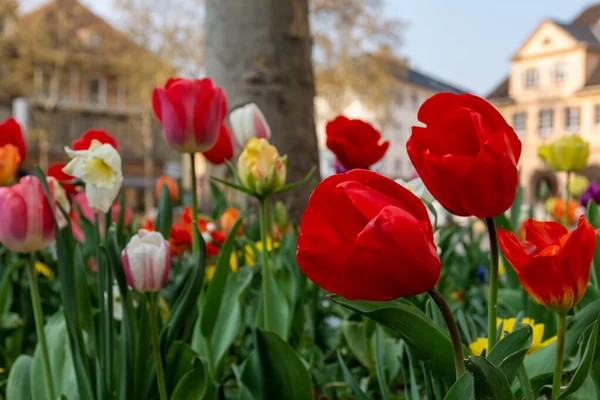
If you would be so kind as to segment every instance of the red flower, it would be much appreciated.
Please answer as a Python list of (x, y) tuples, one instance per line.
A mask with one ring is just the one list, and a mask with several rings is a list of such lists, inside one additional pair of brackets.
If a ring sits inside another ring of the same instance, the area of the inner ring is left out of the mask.
[(214, 86), (210, 79), (192, 80), (177, 78), (168, 80), (164, 88), (155, 88), (153, 95), (153, 108), (156, 116), (161, 123), (168, 143), (174, 150), (187, 153), (204, 152), (210, 149), (215, 145), (222, 124), (227, 113), (227, 101), (225, 93), (221, 88)]
[(21, 128), (17, 121), (13, 118), (9, 118), (3, 122), (0, 126), (0, 147), (10, 144), (14, 145), (18, 149), (21, 163), (25, 161), (27, 154), (27, 148), (22, 132)]
[(212, 233), (211, 231), (211, 236), (214, 241), (215, 242), (219, 244), (223, 244), (226, 238), (224, 232), (220, 231), (213, 231)]
[(413, 127), (412, 134), (407, 143), (408, 154), (420, 177), (429, 191), (448, 211), (460, 216), (492, 217), (504, 213), (514, 201), (518, 186), (518, 176), (517, 165), (521, 152), (521, 143), (514, 131), (495, 108), (482, 98), (470, 94), (458, 95), (450, 93), (440, 93), (429, 98), (419, 109), (418, 118), (426, 127)]
[(218, 165), (223, 164), (227, 160), (233, 159), (234, 154), (234, 148), (230, 130), (224, 123), (220, 129), (218, 137), (216, 142), (214, 146), (209, 150), (203, 153), (204, 157), (213, 164)]
[(581, 216), (576, 229), (569, 233), (566, 228), (555, 222), (541, 222), (530, 219), (525, 224), (526, 238), (521, 244), (513, 233), (502, 229), (498, 230), (500, 246), (509, 262), (516, 272), (521, 283), (525, 289), (539, 304), (560, 312), (566, 312), (579, 303), (583, 297), (587, 288), (591, 264), (596, 246), (596, 233), (590, 224)]
[(338, 160), (345, 168), (349, 170), (358, 168), (367, 169), (378, 161), (382, 159), (388, 149), (389, 145), (389, 141), (383, 141), (380, 132), (366, 122), (358, 119), (349, 119), (344, 116), (339, 116), (326, 124), (326, 145), (336, 156)]
[(358, 169), (346, 173), (332, 176), (320, 183), (312, 194), (302, 218), (297, 246), (297, 262), (307, 277), (325, 289), (351, 300), (364, 300), (385, 301), (408, 295), (415, 295), (426, 292), (435, 286), (439, 278), (441, 265), (434, 242), (432, 228), (425, 206), (415, 195), (392, 180), (368, 170)]
[(173, 256), (177, 256), (189, 251), (191, 249), (192, 241), (192, 236), (190, 231), (186, 227), (181, 225), (180, 223), (177, 223), (172, 226), (170, 234), (170, 243), (172, 254)]
[(47, 176), (54, 177), (61, 185), (64, 189), (69, 199), (77, 193), (76, 186), (70, 183), (64, 183), (76, 179), (72, 176), (63, 172), (63, 168), (64, 168), (66, 164), (55, 164), (50, 166), (47, 172)]
[(118, 152), (119, 148), (118, 141), (112, 136), (103, 130), (95, 129), (91, 129), (86, 132), (77, 140), (73, 141), (72, 146), (72, 150), (88, 150), (93, 140), (96, 140), (103, 144), (108, 144), (115, 148)]
[(180, 196), (179, 187), (177, 183), (173, 178), (165, 176), (161, 176), (158, 180), (156, 185), (155, 194), (156, 198), (159, 199), (164, 185), (166, 183), (168, 188), (172, 203), (173, 202), (177, 202)]
[(213, 243), (206, 243), (206, 247), (207, 255), (210, 256), (217, 256), (219, 253), (219, 248)]

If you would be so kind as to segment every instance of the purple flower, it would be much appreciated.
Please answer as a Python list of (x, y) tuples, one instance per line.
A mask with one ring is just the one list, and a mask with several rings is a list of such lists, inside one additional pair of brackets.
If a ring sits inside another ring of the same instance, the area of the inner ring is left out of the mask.
[(336, 174), (340, 174), (348, 172), (350, 170), (346, 169), (336, 158), (334, 166)]
[(580, 200), (582, 205), (587, 207), (588, 201), (593, 200), (596, 204), (600, 204), (600, 183), (594, 182), (589, 185), (582, 195)]

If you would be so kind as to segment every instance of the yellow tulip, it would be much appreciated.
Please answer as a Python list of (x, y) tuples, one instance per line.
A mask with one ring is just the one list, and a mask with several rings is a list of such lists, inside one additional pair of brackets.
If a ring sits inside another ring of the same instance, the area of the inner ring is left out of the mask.
[(589, 180), (584, 176), (580, 175), (576, 175), (571, 178), (569, 182), (568, 189), (569, 193), (575, 198), (579, 198), (587, 188), (589, 185)]
[(258, 139), (254, 138), (249, 141), (238, 160), (238, 172), (242, 185), (258, 196), (267, 196), (277, 191), (284, 185), (286, 177), (286, 168), (287, 156), (281, 157), (275, 147), (270, 144), (266, 139)]
[[(523, 318), (521, 322), (522, 325), (527, 325), (531, 326), (533, 331), (532, 344), (528, 351), (528, 355), (552, 343), (556, 340), (556, 335), (544, 341), (543, 340), (545, 324), (536, 324), (534, 320), (529, 318)], [(487, 354), (488, 344), (487, 338), (478, 338), (469, 345), (472, 355), (482, 355), (485, 349)], [(514, 330), (516, 320), (515, 318), (503, 319), (497, 318), (497, 327), (502, 326), (502, 332), (501, 339)]]
[(54, 279), (55, 275), (52, 269), (50, 268), (45, 264), (37, 260), (34, 264), (34, 268), (37, 274), (42, 275), (48, 279)]
[[(239, 264), (237, 254), (234, 252), (232, 252), (230, 258), (230, 268), (233, 273), (237, 273), (239, 268)], [(213, 280), (214, 274), (216, 270), (216, 266), (215, 264), (211, 264), (206, 267), (205, 274), (205, 278), (206, 282), (209, 282)]]
[[(250, 245), (246, 245), (244, 250), (245, 254), (245, 264), (248, 266), (252, 266), (256, 265), (256, 256), (253, 247)], [(267, 252), (271, 252), (275, 247), (275, 249), (279, 248), (280, 244), (276, 241), (272, 241), (272, 240), (269, 236), (267, 239)], [(255, 243), (255, 246), (258, 251), (262, 252), (263, 247), (261, 241)]]
[(589, 143), (583, 139), (578, 135), (564, 136), (547, 145), (538, 146), (538, 154), (541, 159), (552, 168), (557, 171), (582, 171), (586, 166), (589, 153)]

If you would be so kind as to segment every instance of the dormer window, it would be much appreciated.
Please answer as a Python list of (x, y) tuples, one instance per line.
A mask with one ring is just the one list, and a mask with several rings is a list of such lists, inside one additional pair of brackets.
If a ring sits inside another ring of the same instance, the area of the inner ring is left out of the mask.
[(561, 62), (556, 65), (554, 77), (554, 81), (557, 83), (562, 83), (566, 81), (567, 80), (567, 76), (568, 68), (567, 63), (563, 62)]
[(539, 73), (538, 69), (530, 68), (525, 71), (524, 82), (524, 86), (528, 88), (533, 87), (537, 87), (539, 83)]

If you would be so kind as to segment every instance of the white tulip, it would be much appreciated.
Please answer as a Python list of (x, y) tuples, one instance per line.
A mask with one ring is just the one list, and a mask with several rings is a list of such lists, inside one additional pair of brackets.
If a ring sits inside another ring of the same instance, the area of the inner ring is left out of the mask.
[(94, 139), (88, 150), (83, 150), (75, 151), (69, 148), (65, 148), (66, 152), (72, 160), (63, 168), (63, 172), (78, 178), (85, 182), (85, 191), (90, 207), (105, 213), (109, 211), (121, 187), (123, 181), (123, 177), (121, 169), (121, 157), (115, 148), (108, 144), (103, 144)]
[(268, 140), (271, 135), (270, 127), (261, 111), (255, 103), (251, 103), (243, 106), (232, 111), (230, 115), (230, 123), (237, 141), (241, 147), (245, 147), (248, 142), (253, 138), (263, 138)]

